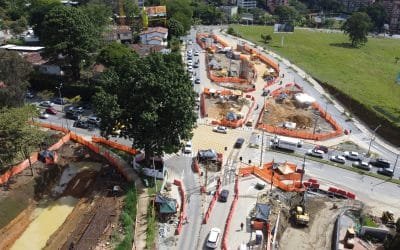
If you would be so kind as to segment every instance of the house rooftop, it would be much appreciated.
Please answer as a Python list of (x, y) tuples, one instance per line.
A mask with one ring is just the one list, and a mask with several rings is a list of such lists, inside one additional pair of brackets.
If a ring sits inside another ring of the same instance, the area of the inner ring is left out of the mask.
[(140, 33), (140, 35), (152, 33), (156, 32), (165, 34), (168, 33), (168, 29), (163, 27), (149, 27), (148, 29)]
[(2, 46), (0, 46), (0, 49), (4, 49), (18, 51), (36, 52), (38, 52), (44, 49), (46, 47), (36, 46), (21, 46), (9, 44)]
[(167, 10), (165, 5), (161, 6), (157, 6), (145, 7), (145, 10), (147, 14), (149, 17), (160, 16), (166, 16)]

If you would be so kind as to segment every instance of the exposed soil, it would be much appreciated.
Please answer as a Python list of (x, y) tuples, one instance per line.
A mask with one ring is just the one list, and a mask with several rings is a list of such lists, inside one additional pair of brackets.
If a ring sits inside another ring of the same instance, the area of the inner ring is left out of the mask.
[(234, 99), (232, 98), (226, 99), (222, 99), (218, 97), (210, 97), (205, 99), (206, 112), (208, 115), (208, 117), (218, 120), (225, 118), (228, 112), (232, 112), (236, 114), (240, 114), (243, 116), (245, 116), (249, 108), (248, 109), (249, 100), (245, 98)]
[(296, 123), (296, 130), (300, 130), (309, 132), (313, 132), (315, 126), (315, 133), (321, 133), (332, 132), (333, 130), (332, 126), (322, 117), (319, 112), (311, 107), (307, 108), (302, 108), (297, 106), (295, 101), (292, 95), (290, 95), (282, 101), (272, 98), (268, 98), (266, 101), (266, 109), (264, 113), (263, 119), (263, 123), (277, 127), (283, 127), (285, 122), (292, 122)]
[[(98, 155), (93, 154), (90, 150), (79, 144), (72, 142), (68, 142), (58, 150), (59, 159), (57, 164), (46, 166), (40, 162), (33, 164), (34, 177), (32, 177), (30, 169), (25, 170), (20, 174), (12, 178), (8, 186), (3, 188), (0, 192), (0, 222), (2, 227), (0, 231), (0, 249), (9, 249), (29, 225), (34, 218), (34, 211), (43, 197), (48, 201), (57, 199), (61, 196), (72, 196), (80, 199), (78, 203), (63, 224), (50, 238), (47, 243), (46, 249), (69, 249), (71, 242), (79, 249), (93, 249), (102, 240), (108, 242), (113, 231), (118, 228), (118, 220), (122, 205), (122, 193), (115, 197), (110, 193), (115, 185), (121, 186), (125, 191), (126, 181)], [(66, 183), (62, 183), (62, 193), (54, 193), (53, 187), (59, 183), (60, 177), (65, 169), (69, 169), (70, 177)], [(74, 165), (74, 171), (70, 170), (69, 165)]]

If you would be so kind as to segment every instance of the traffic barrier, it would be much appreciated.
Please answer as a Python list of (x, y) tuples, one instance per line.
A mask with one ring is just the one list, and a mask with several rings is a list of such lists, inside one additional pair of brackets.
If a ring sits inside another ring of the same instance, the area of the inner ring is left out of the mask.
[(347, 193), (347, 197), (350, 199), (354, 199), (352, 200), (356, 199), (356, 195), (354, 193), (348, 192)]
[(178, 235), (180, 234), (182, 229), (183, 223), (186, 219), (186, 206), (185, 202), (186, 200), (185, 193), (181, 180), (175, 179), (174, 180), (174, 185), (178, 186), (178, 188), (181, 198), (180, 217), (179, 215), (178, 225), (175, 231), (175, 234)]
[(313, 183), (317, 183), (319, 182), (315, 179), (310, 178), (308, 181), (309, 182), (315, 184)]
[(220, 178), (217, 183), (217, 187), (212, 199), (207, 210), (203, 219), (203, 224), (207, 224), (207, 222), (211, 214), (211, 213), (216, 201), (218, 200), (221, 188), (221, 185)]
[(203, 117), (207, 116), (206, 111), (205, 96), (204, 93), (201, 93), (200, 98), (200, 113), (202, 118), (205, 118)]
[(197, 159), (194, 159), (192, 163), (193, 169), (194, 172), (200, 174), (200, 169), (199, 164)]
[(227, 240), (231, 222), (237, 203), (239, 197), (238, 180), (238, 176), (236, 176), (235, 181), (235, 192), (233, 201), (231, 205), (229, 213), (227, 218), (223, 235), (222, 242), (221, 246), (222, 250), (227, 250), (228, 248)]
[(132, 155), (137, 155), (135, 154), (139, 153), (137, 150), (128, 146), (117, 143), (106, 139), (102, 137), (100, 137), (92, 136), (92, 142), (104, 144), (115, 149), (123, 151)]

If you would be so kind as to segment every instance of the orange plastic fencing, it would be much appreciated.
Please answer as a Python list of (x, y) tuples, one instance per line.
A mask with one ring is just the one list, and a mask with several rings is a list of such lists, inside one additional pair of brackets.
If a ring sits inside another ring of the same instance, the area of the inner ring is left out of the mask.
[[(274, 174), (272, 168), (273, 162), (269, 162), (264, 164), (262, 169), (256, 166), (244, 167), (239, 169), (239, 176), (245, 176), (251, 174), (253, 174), (267, 182), (271, 184), (271, 179), (273, 185), (285, 191), (292, 192), (296, 192), (303, 191), (303, 188), (298, 184), (301, 178), (301, 174), (298, 173), (280, 174), (275, 171)], [(284, 163), (294, 171), (296, 170), (296, 165), (292, 163)], [(289, 184), (284, 182), (291, 182)]]
[[(24, 170), (29, 167), (29, 160), (27, 159), (12, 167), (2, 175), (0, 177), (0, 184), (3, 184), (7, 182), (11, 177), (20, 173)], [(67, 134), (64, 136), (57, 142), (48, 148), (48, 150), (54, 151), (59, 149), (62, 145), (70, 140), (70, 136), (71, 135)], [(35, 152), (31, 154), (30, 158), (31, 164), (33, 164), (37, 162), (38, 158), (38, 152)], [(49, 127), (47, 126), (47, 128), (51, 128)]]
[(138, 153), (139, 152), (135, 149), (128, 146), (117, 143), (106, 139), (102, 137), (100, 137), (92, 136), (92, 142), (104, 144), (113, 148), (129, 153), (129, 154), (134, 155)]
[(218, 200), (221, 189), (221, 183), (220, 179), (218, 179), (216, 191), (214, 194), (212, 199), (207, 210), (203, 219), (203, 224), (207, 224), (207, 222), (211, 214), (211, 213), (216, 201)]
[[(290, 130), (285, 128), (264, 124), (262, 122), (262, 115), (264, 112), (264, 108), (260, 114), (257, 127), (258, 128), (267, 132), (281, 135), (286, 136), (299, 138), (311, 140), (325, 140), (333, 138), (342, 135), (343, 131), (342, 127), (333, 119), (331, 115), (327, 114), (321, 107), (318, 103), (314, 102), (312, 105), (314, 109), (318, 110), (322, 118), (324, 119), (333, 127), (334, 131), (327, 133), (318, 133), (314, 134), (310, 132), (304, 131), (294, 130)], [(276, 96), (282, 93), (281, 88), (279, 88), (271, 93), (272, 96)]]
[(279, 76), (280, 69), (279, 71), (279, 65), (267, 57), (263, 55), (260, 52), (260, 51), (254, 48), (253, 48), (247, 44), (242, 45), (244, 46), (240, 46), (244, 51), (250, 54), (255, 54), (258, 59), (264, 63), (268, 65), (274, 69)]
[(178, 187), (181, 198), (181, 201), (180, 214), (177, 228), (175, 232), (176, 235), (179, 235), (181, 232), (184, 220), (186, 220), (186, 207), (185, 200), (186, 202), (185, 192), (183, 188), (183, 185), (181, 181), (177, 179), (174, 180), (174, 185), (177, 185)]
[(229, 44), (223, 40), (219, 37), (214, 34), (212, 34), (212, 38), (222, 45), (224, 47), (229, 47)]
[(235, 187), (234, 189), (235, 193), (233, 201), (231, 205), (229, 213), (227, 218), (223, 235), (221, 247), (223, 250), (227, 250), (228, 249), (228, 245), (227, 243), (228, 239), (228, 235), (230, 228), (231, 221), (238, 201), (239, 195), (238, 181), (238, 177), (236, 177), (235, 182)]

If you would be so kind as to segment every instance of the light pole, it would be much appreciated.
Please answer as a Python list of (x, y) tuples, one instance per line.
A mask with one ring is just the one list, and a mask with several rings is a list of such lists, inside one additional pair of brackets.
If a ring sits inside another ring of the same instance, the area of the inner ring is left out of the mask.
[(400, 153), (398, 153), (393, 167), (393, 176), (396, 168), (396, 167), (400, 154)]
[(379, 124), (373, 131), (373, 136), (372, 134), (371, 139), (370, 141), (368, 150), (367, 154), (369, 157), (370, 151), (370, 150), (372, 143), (375, 139), (376, 135), (376, 131), (381, 127), (381, 124)]
[(304, 156), (302, 166), (301, 178), (300, 183), (301, 188), (302, 186), (302, 184), (305, 170), (306, 154), (304, 154)]
[[(264, 140), (265, 131), (266, 130), (262, 129), (262, 137), (261, 146), (260, 161), (260, 167), (259, 165), (260, 169), (262, 167), (263, 157)], [(266, 98), (264, 95), (264, 100), (263, 107), (260, 112), (264, 112)]]

